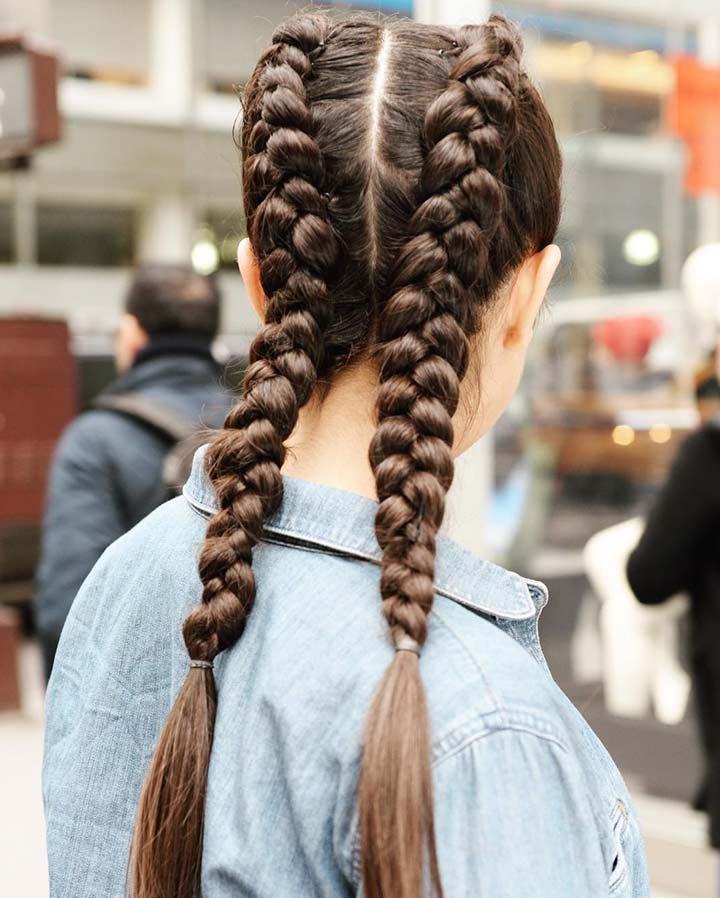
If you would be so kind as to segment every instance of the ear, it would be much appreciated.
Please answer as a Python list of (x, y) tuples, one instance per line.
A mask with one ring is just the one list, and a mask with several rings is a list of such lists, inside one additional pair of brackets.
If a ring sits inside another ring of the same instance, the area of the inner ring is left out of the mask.
[(249, 239), (245, 237), (238, 245), (237, 257), (238, 265), (249, 299), (260, 321), (264, 322), (267, 300), (261, 284), (259, 266)]
[(115, 360), (118, 371), (124, 371), (131, 367), (137, 355), (147, 344), (149, 340), (148, 334), (142, 327), (138, 319), (133, 314), (125, 313), (121, 317), (116, 330), (115, 347)]
[(555, 245), (550, 245), (541, 251), (527, 258), (522, 264), (517, 273), (510, 291), (509, 301), (506, 307), (506, 318), (504, 338), (504, 347), (527, 346), (531, 340), (536, 320), (553, 277), (561, 259), (560, 249)]

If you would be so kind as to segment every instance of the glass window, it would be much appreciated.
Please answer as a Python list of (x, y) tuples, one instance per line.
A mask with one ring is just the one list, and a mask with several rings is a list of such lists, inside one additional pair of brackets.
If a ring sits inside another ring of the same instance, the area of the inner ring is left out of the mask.
[(137, 237), (136, 214), (134, 209), (68, 205), (40, 205), (37, 214), (37, 251), (39, 264), (79, 266), (128, 266), (134, 263)]
[(66, 74), (86, 79), (122, 84), (146, 84), (148, 75), (150, 52), (150, 0), (104, 0), (100, 3), (89, 0), (54, 0), (49, 4), (51, 36), (62, 50), (61, 55)]
[(237, 86), (245, 83), (249, 77), (261, 52), (269, 43), (273, 30), (281, 20), (294, 12), (316, 6), (326, 9), (330, 6), (337, 6), (343, 13), (355, 7), (361, 10), (381, 11), (392, 14), (412, 14), (413, 0), (370, 0), (354, 3), (343, 0), (312, 2), (305, 0), (246, 0), (242, 4), (232, 0), (204, 0), (204, 34), (202, 51), (205, 71), (205, 82), (210, 90), (223, 93), (235, 93)]
[(10, 263), (15, 261), (15, 254), (12, 207), (10, 203), (4, 202), (0, 204), (0, 263)]
[(670, 63), (653, 49), (630, 52), (624, 49), (598, 47), (586, 40), (569, 42), (541, 41), (529, 55), (534, 76), (542, 83), (545, 98), (559, 133), (564, 134), (601, 130), (610, 133), (641, 135), (653, 135), (663, 130), (665, 105), (674, 80)]

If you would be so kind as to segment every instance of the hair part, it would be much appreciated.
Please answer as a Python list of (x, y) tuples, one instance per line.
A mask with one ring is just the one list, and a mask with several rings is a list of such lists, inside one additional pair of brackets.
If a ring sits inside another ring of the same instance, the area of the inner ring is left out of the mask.
[[(452, 29), (375, 16), (305, 14), (279, 26), (247, 85), (241, 135), (244, 199), (250, 239), (268, 301), (265, 324), (254, 343), (241, 397), (208, 451), (208, 470), (219, 502), (201, 553), (202, 602), (184, 622), (189, 658), (209, 661), (239, 640), (256, 596), (251, 553), (263, 534), (264, 519), (281, 503), (284, 445), (320, 377), (327, 379), (355, 359), (370, 355), (378, 367), (377, 429), (369, 450), (379, 500), (375, 535), (382, 550), (381, 605), (396, 652), (376, 691), (364, 731), (358, 792), (363, 888), (366, 898), (422, 898), (428, 889), (441, 898), (442, 889), (433, 815), (430, 723), (419, 664), (433, 604), (436, 540), (453, 474), (453, 421), (469, 359), (469, 340), (482, 326), (483, 316), (510, 273), (554, 238), (560, 212), (560, 155), (550, 117), (521, 66), (522, 43), (516, 28), (497, 15), (481, 26)], [(215, 709), (212, 672), (192, 669), (173, 706), (148, 773), (136, 824), (131, 866), (133, 898), (195, 898), (199, 893), (203, 807)]]

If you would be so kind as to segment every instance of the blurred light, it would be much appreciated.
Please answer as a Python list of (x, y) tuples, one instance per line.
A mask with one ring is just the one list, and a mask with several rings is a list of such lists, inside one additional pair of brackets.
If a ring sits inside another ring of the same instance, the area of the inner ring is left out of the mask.
[(213, 273), (218, 268), (219, 260), (219, 253), (216, 244), (204, 236), (196, 242), (192, 247), (191, 256), (192, 267), (196, 272), (206, 275)]
[(649, 431), (650, 440), (656, 443), (661, 444), (668, 442), (672, 436), (672, 430), (667, 424), (658, 424), (651, 427)]
[(646, 229), (638, 229), (630, 232), (625, 239), (623, 245), (623, 254), (626, 261), (630, 264), (638, 266), (646, 266), (654, 264), (659, 259), (660, 249), (658, 236), (653, 231)]
[(617, 445), (624, 446), (629, 446), (635, 441), (635, 432), (633, 428), (627, 425), (618, 425), (613, 429), (612, 438)]

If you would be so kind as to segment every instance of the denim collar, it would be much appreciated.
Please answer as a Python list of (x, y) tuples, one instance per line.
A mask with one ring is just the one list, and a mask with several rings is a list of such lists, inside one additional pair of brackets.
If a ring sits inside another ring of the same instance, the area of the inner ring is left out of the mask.
[[(372, 499), (339, 489), (284, 475), (284, 494), (280, 509), (265, 522), (265, 531), (271, 541), (274, 536), (281, 542), (299, 543), (306, 547), (357, 558), (379, 564), (381, 559), (381, 552), (376, 540), (374, 526), (377, 503)], [(545, 595), (533, 600), (528, 581), (519, 575), (484, 560), (447, 537), (439, 535), (435, 591), (471, 609), (506, 620), (525, 620), (535, 617), (544, 603)], [(191, 474), (183, 490), (184, 497), (195, 510), (207, 517), (218, 509), (212, 485), (204, 466), (204, 447), (195, 454)]]

